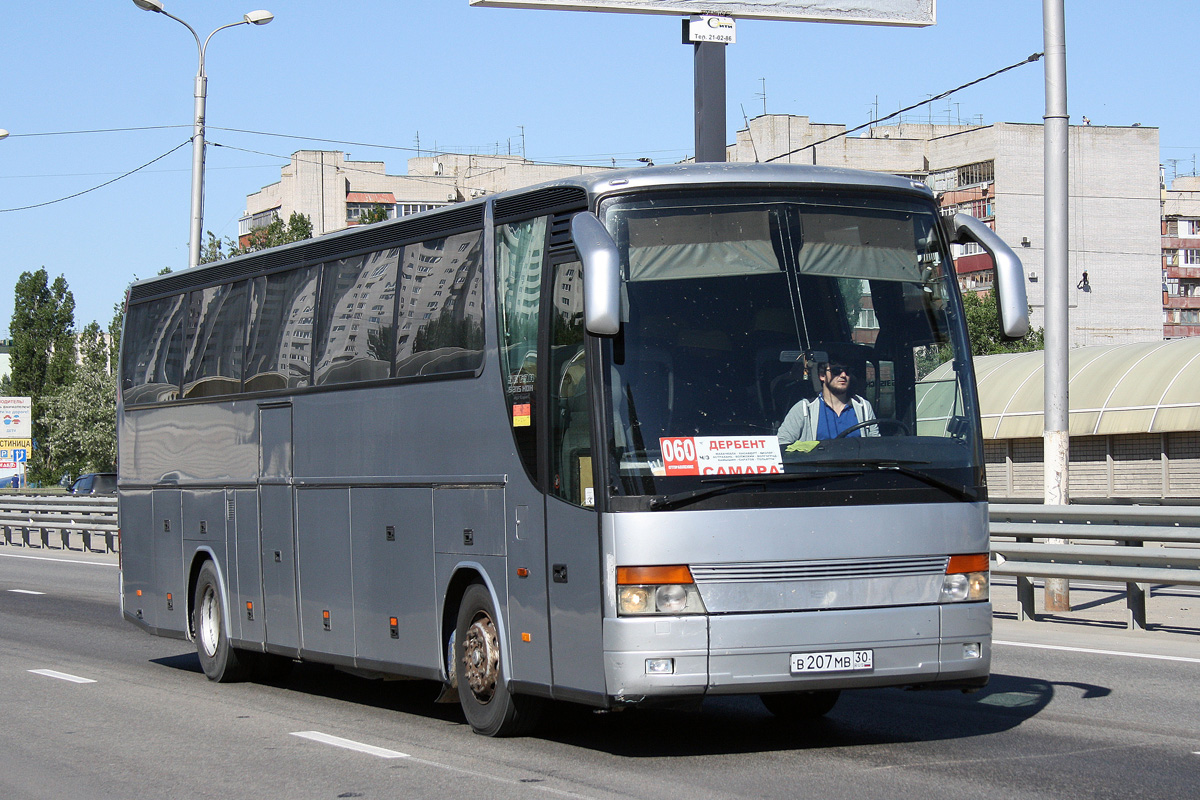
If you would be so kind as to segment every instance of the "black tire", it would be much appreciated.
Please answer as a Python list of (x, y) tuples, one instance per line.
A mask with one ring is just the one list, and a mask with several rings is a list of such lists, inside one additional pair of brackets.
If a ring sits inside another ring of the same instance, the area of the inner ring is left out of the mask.
[(230, 646), (224, 620), (224, 607), (220, 583), (216, 569), (211, 561), (206, 561), (199, 573), (194, 596), (192, 624), (198, 656), (205, 675), (211, 680), (218, 682), (235, 682), (248, 678), (253, 659)]
[(471, 584), (460, 602), (453, 648), (459, 701), (465, 716), (475, 733), (493, 737), (524, 735), (536, 725), (543, 707), (542, 699), (510, 695), (505, 684), (497, 617), (490, 594), (482, 584)]
[(787, 720), (809, 720), (819, 718), (830, 712), (840, 697), (840, 690), (819, 690), (815, 691), (769, 694), (759, 695), (763, 704), (774, 716)]

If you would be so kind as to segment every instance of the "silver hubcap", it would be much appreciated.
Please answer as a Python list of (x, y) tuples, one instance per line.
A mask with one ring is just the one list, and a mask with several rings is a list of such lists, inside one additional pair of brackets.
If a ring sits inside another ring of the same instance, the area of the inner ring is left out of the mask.
[(219, 638), (220, 624), (218, 616), (218, 605), (214, 588), (210, 585), (205, 588), (200, 604), (197, 635), (205, 653), (210, 659), (216, 655)]
[(494, 623), (486, 613), (479, 611), (466, 631), (463, 643), (463, 668), (462, 675), (475, 698), (482, 704), (488, 703), (494, 695), (499, 674), (500, 656), (498, 635)]

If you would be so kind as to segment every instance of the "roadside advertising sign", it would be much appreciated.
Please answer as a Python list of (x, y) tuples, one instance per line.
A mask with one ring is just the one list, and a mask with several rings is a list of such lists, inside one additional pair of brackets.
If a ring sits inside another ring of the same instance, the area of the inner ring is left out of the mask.
[(936, 23), (936, 0), (591, 0), (470, 0), (470, 5), (515, 8), (662, 14), (681, 16), (712, 15), (742, 19), (759, 19), (905, 26), (928, 26)]
[(27, 440), (32, 437), (32, 403), (30, 397), (0, 397), (0, 439), (20, 439)]

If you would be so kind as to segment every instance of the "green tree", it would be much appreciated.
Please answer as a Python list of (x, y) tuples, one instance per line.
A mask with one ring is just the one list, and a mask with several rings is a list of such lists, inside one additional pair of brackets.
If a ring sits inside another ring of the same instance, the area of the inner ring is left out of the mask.
[[(47, 271), (43, 268), (33, 272), (22, 273), (15, 284), (14, 309), (10, 328), (12, 336), (10, 392), (15, 396), (30, 396), (33, 400), (32, 436), (39, 445), (44, 445), (50, 431), (44, 411), (46, 401), (70, 381), (75, 368), (74, 299), (65, 279), (61, 274), (50, 283)], [(31, 479), (38, 481), (55, 480), (54, 467), (46, 447), (42, 446), (31, 452), (28, 467)]]
[(207, 263), (229, 257), (241, 255), (306, 239), (312, 238), (312, 225), (309, 217), (294, 211), (286, 224), (277, 217), (267, 226), (252, 230), (248, 236), (246, 246), (240, 246), (238, 242), (230, 238), (221, 241), (210, 230), (207, 234), (208, 238), (201, 251), (201, 263)]
[(80, 352), (80, 360), (83, 365), (109, 371), (109, 349), (105, 334), (97, 322), (93, 321), (83, 328), (78, 337), (78, 345)]
[(113, 304), (113, 316), (108, 325), (109, 362), (114, 373), (117, 371), (119, 363), (120, 347), (124, 321), (125, 308), (124, 301)]
[[(74, 379), (56, 394), (46, 399), (42, 415), (48, 431), (41, 448), (56, 477), (64, 472), (74, 477), (86, 472), (111, 472), (116, 470), (116, 379), (106, 366), (106, 350), (102, 339), (95, 340), (96, 346), (85, 345), (85, 358), (75, 372)], [(99, 334), (99, 326), (93, 321), (94, 333)]]
[(981, 296), (973, 292), (969, 292), (963, 296), (965, 314), (971, 345), (972, 354), (976, 356), (1000, 353), (1012, 353), (1034, 351), (1044, 349), (1044, 332), (1043, 328), (1033, 329), (1024, 337), (1014, 340), (1007, 339), (1003, 336), (999, 318), (998, 300), (993, 290)]
[(389, 220), (389, 212), (386, 206), (375, 206), (369, 211), (361, 215), (358, 220), (359, 225), (367, 225)]

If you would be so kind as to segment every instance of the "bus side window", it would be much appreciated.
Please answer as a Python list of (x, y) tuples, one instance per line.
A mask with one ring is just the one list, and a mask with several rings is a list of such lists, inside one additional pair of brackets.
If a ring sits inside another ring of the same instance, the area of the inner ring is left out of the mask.
[(535, 404), (535, 387), (538, 371), (538, 347), (539, 308), (548, 219), (540, 217), (535, 219), (496, 226), (496, 276), (499, 305), (501, 374), (504, 381), (510, 424), (518, 453), (530, 478), (538, 484), (537, 410)]
[(590, 421), (585, 364), (582, 265), (577, 261), (555, 265), (550, 305), (551, 351), (554, 370), (550, 389), (551, 419), (551, 492), (573, 504), (589, 507), (594, 506), (594, 489), (592, 467)]

